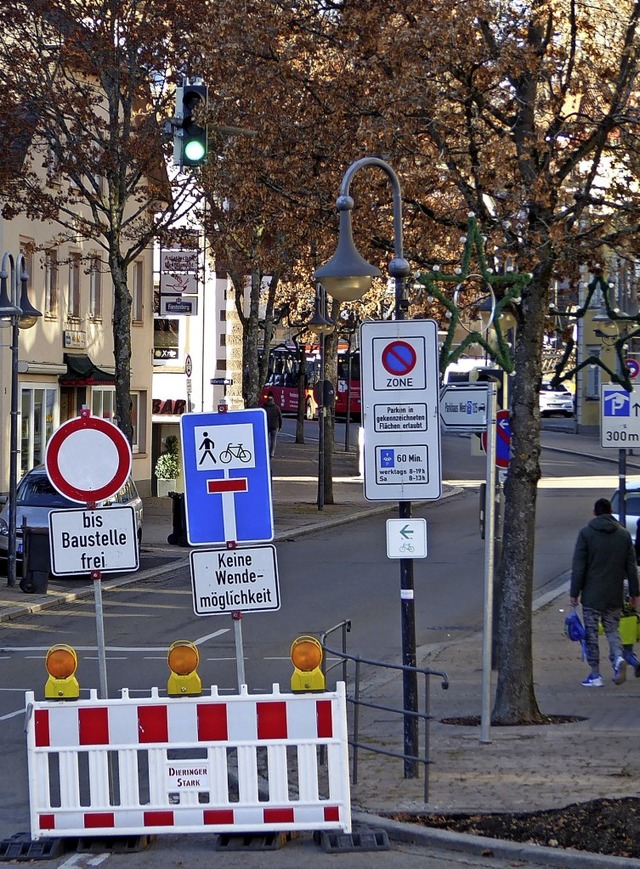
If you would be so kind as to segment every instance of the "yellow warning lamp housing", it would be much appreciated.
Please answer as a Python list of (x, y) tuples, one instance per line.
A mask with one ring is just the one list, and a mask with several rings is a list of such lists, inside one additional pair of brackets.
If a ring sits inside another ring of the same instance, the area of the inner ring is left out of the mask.
[(79, 684), (75, 676), (78, 662), (77, 655), (74, 649), (66, 644), (56, 644), (48, 650), (45, 660), (45, 666), (49, 676), (45, 686), (45, 699), (61, 700), (78, 699), (80, 691)]
[(170, 646), (167, 655), (167, 662), (171, 673), (167, 685), (167, 692), (169, 696), (194, 696), (202, 693), (202, 683), (196, 669), (199, 663), (199, 652), (194, 642), (183, 640), (177, 640)]
[(323, 651), (321, 643), (313, 636), (303, 635), (296, 638), (291, 645), (290, 656), (294, 669), (291, 679), (291, 689), (294, 693), (311, 692), (325, 692), (325, 677), (321, 669), (323, 658)]

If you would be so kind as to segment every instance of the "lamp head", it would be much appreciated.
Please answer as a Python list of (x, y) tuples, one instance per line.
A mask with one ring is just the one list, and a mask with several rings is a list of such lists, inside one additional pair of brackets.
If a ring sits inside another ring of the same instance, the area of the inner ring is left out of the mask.
[(330, 319), (324, 316), (320, 310), (319, 299), (318, 293), (316, 295), (314, 306), (314, 314), (307, 324), (308, 329), (318, 336), (330, 333), (335, 327), (335, 323)]
[(32, 328), (43, 314), (32, 305), (28, 297), (28, 290), (27, 286), (28, 276), (25, 271), (21, 273), (21, 293), (19, 306), (20, 308), (20, 314), (18, 324), (21, 329)]
[(351, 196), (339, 196), (336, 202), (340, 214), (339, 237), (337, 248), (332, 258), (314, 272), (314, 278), (320, 281), (329, 295), (340, 302), (353, 301), (360, 298), (370, 289), (373, 277), (380, 276), (382, 271), (366, 261), (358, 252), (353, 241), (351, 215), (354, 203)]
[(15, 317), (20, 315), (20, 310), (17, 306), (13, 305), (9, 296), (7, 286), (8, 273), (5, 271), (0, 271), (0, 320), (4, 320), (7, 321)]

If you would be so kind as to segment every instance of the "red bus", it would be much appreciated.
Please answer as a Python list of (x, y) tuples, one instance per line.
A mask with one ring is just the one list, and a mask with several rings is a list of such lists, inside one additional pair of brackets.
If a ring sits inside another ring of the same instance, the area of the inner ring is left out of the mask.
[[(300, 362), (298, 352), (295, 348), (283, 345), (272, 348), (267, 378), (261, 394), (261, 404), (265, 401), (268, 391), (272, 391), (276, 402), (284, 413), (297, 414), (299, 395), (298, 383)], [(359, 351), (338, 350), (338, 375), (335, 393), (335, 411), (337, 415), (346, 415), (348, 406), (351, 416), (360, 416), (361, 410), (360, 375)], [(306, 348), (304, 352), (305, 387), (304, 391), (305, 415), (307, 419), (317, 418), (318, 407), (314, 393), (314, 386), (320, 381), (320, 356), (318, 350)]]

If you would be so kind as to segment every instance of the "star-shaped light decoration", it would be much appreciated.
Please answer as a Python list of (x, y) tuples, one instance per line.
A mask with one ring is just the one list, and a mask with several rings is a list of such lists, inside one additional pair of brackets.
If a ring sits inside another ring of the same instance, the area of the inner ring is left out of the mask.
[[(608, 319), (618, 327), (618, 335), (605, 338), (602, 342), (614, 347), (617, 363), (617, 371), (612, 370), (599, 356), (590, 355), (580, 363), (567, 370), (567, 366), (575, 345), (574, 338), (568, 337), (562, 358), (555, 366), (555, 373), (551, 381), (553, 387), (566, 380), (573, 378), (578, 371), (589, 365), (596, 365), (608, 373), (612, 382), (617, 383), (630, 393), (634, 388), (625, 359), (625, 346), (631, 339), (640, 335), (640, 313), (635, 315), (624, 314), (618, 309), (613, 307), (610, 301), (610, 296), (613, 286), (604, 279), (599, 273), (588, 285), (588, 290), (584, 305), (579, 309), (571, 311), (567, 310), (563, 311), (552, 305), (549, 310), (553, 317), (572, 319), (576, 322), (585, 317), (590, 307), (595, 290), (600, 290)], [(627, 328), (619, 329), (624, 324)]]
[[(464, 244), (461, 266), (452, 274), (444, 274), (435, 266), (431, 272), (418, 273), (415, 277), (415, 282), (426, 290), (427, 296), (435, 298), (446, 310), (449, 326), (440, 351), (440, 372), (459, 358), (470, 345), (479, 345), (507, 374), (514, 371), (514, 361), (510, 346), (505, 338), (500, 321), (501, 313), (512, 313), (521, 296), (522, 290), (530, 281), (532, 275), (508, 270), (504, 273), (495, 273), (487, 264), (484, 249), (485, 237), (480, 233), (474, 213), (469, 213), (468, 218), (467, 234), (460, 239)], [(478, 312), (488, 306), (490, 313), (488, 321), (481, 329), (469, 329), (461, 317), (461, 310), (469, 308)], [(459, 325), (468, 333), (461, 343), (453, 349), (454, 336)], [(452, 299), (438, 284), (455, 285)], [(485, 336), (492, 325), (497, 339), (491, 344)], [(474, 281), (480, 281), (483, 289), (474, 293), (470, 285)]]

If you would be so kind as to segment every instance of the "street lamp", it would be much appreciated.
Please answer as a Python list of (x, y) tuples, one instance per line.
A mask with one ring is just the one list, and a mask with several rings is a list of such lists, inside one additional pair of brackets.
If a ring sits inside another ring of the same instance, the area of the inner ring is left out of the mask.
[(314, 314), (306, 326), (319, 338), (320, 365), (319, 382), (316, 394), (318, 409), (319, 436), (318, 441), (318, 476), (317, 507), (319, 511), (324, 509), (325, 458), (325, 336), (335, 328), (335, 323), (326, 317), (326, 299), (323, 286), (317, 285), (314, 306)]
[[(411, 271), (409, 264), (403, 255), (402, 200), (399, 179), (390, 165), (378, 157), (364, 157), (350, 165), (344, 175), (336, 205), (340, 215), (339, 239), (336, 251), (330, 260), (315, 271), (314, 277), (322, 283), (329, 295), (340, 301), (350, 301), (360, 298), (371, 286), (372, 278), (381, 274), (380, 270), (362, 258), (355, 247), (352, 234), (351, 213), (354, 203), (349, 194), (352, 177), (363, 167), (373, 166), (383, 169), (392, 184), (393, 206), (394, 256), (388, 265), (388, 271), (395, 283), (395, 320), (404, 320), (407, 303), (404, 284)], [(402, 642), (403, 676), (405, 778), (413, 778), (418, 776), (418, 720), (416, 714), (418, 710), (417, 680), (416, 665), (415, 613), (413, 559), (403, 557), (400, 562)], [(398, 514), (400, 519), (411, 518), (411, 501), (400, 501)]]
[[(16, 522), (18, 435), (18, 343), (19, 330), (33, 327), (42, 314), (31, 303), (28, 297), (28, 275), (26, 269), (26, 262), (23, 254), (19, 254), (15, 260), (10, 253), (5, 252), (2, 259), (2, 266), (0, 270), (0, 320), (11, 327), (11, 385), (9, 494), (8, 564), (7, 575), (7, 585), (12, 588), (16, 583)], [(20, 293), (18, 299), (18, 280), (20, 284)]]

